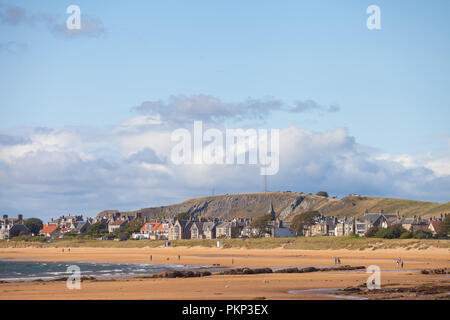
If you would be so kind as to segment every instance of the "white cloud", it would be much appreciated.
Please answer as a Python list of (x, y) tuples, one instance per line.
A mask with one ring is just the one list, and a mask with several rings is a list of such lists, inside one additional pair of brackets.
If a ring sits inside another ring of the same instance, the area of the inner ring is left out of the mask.
[(167, 102), (161, 100), (155, 101), (145, 101), (140, 105), (133, 108), (133, 110), (146, 114), (155, 115), (159, 115), (164, 122), (177, 125), (189, 123), (195, 120), (200, 120), (205, 122), (220, 123), (228, 119), (238, 120), (249, 119), (264, 119), (272, 112), (276, 110), (280, 110), (283, 104), (281, 101), (268, 98), (263, 100), (255, 99), (248, 99), (243, 102), (226, 103), (217, 98), (207, 95), (196, 95), (188, 96), (179, 94), (171, 96)]
[(438, 159), (429, 161), (424, 164), (425, 167), (428, 168), (434, 172), (437, 176), (442, 177), (449, 176), (450, 174), (450, 157), (445, 157)]
[(302, 101), (298, 101), (296, 102), (294, 107), (293, 107), (288, 111), (295, 113), (301, 113), (310, 111), (329, 112), (338, 112), (340, 111), (340, 107), (336, 105), (331, 105), (328, 107), (320, 105), (316, 102), (313, 100), (308, 100)]
[[(172, 144), (170, 137), (173, 127), (160, 122), (158, 118), (143, 115), (129, 119), (110, 129), (78, 128), (22, 128), (0, 133), (3, 143), (0, 143), (0, 211), (20, 211), (28, 215), (49, 216), (69, 211), (84, 212), (92, 215), (103, 209), (118, 209), (122, 210), (173, 203), (190, 197), (208, 195), (214, 186), (216, 193), (257, 192), (263, 190), (263, 177), (259, 175), (259, 168), (254, 165), (188, 165), (176, 166), (169, 161)], [(280, 130), (280, 170), (278, 175), (268, 177), (270, 190), (286, 190), (312, 192), (324, 189), (333, 194), (345, 195), (351, 193), (408, 198), (426, 200), (447, 201), (450, 197), (449, 149), (438, 154), (418, 156), (409, 155), (378, 154), (370, 148), (360, 146), (344, 127), (324, 132), (312, 132), (293, 126)]]
[[(104, 35), (106, 32), (101, 20), (97, 18), (84, 13), (82, 13), (81, 24), (81, 29), (69, 30), (66, 26), (66, 20), (68, 16), (60, 16), (44, 13), (33, 13), (24, 8), (13, 5), (0, 4), (0, 24), (12, 26), (28, 25), (28, 26), (33, 27), (43, 25), (52, 33), (56, 36), (68, 39), (72, 39), (84, 36), (95, 37), (97, 38)], [(19, 49), (24, 50), (23, 44), (19, 44)], [(17, 49), (17, 45), (13, 43), (14, 49)], [(11, 49), (11, 42), (7, 48)]]
[(403, 167), (408, 168), (415, 168), (419, 166), (419, 165), (416, 161), (412, 156), (407, 154), (395, 155), (387, 154), (385, 153), (375, 158), (378, 160), (383, 160), (396, 162), (402, 165)]

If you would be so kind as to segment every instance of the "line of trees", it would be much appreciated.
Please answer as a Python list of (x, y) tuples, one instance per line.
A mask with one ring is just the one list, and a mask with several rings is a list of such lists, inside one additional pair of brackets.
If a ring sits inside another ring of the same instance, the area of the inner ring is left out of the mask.
[(395, 224), (390, 226), (386, 229), (377, 227), (372, 227), (366, 232), (365, 236), (370, 237), (392, 239), (406, 239), (410, 238), (421, 239), (427, 239), (438, 238), (442, 239), (449, 238), (450, 230), (450, 215), (447, 215), (445, 219), (441, 223), (438, 230), (436, 236), (429, 230), (417, 230), (413, 232), (409, 231), (404, 228), (399, 224)]
[(24, 224), (32, 234), (37, 235), (39, 235), (40, 229), (41, 231), (43, 227), (43, 223), (41, 219), (37, 218), (30, 218), (25, 220)]
[[(430, 230), (417, 230), (413, 232), (407, 230), (399, 224), (392, 225), (387, 228), (373, 227), (368, 230), (364, 236), (368, 237), (392, 239), (406, 239), (410, 238), (421, 239), (441, 238), (442, 239), (450, 237), (450, 215), (446, 215), (445, 219), (441, 223), (436, 236)], [(85, 233), (80, 235), (75, 232), (65, 235), (70, 237), (95, 238), (107, 236), (110, 238), (129, 239), (133, 233), (138, 232), (145, 223), (143, 219), (136, 219), (110, 233), (106, 223), (102, 221), (92, 224)], [(315, 221), (321, 214), (317, 211), (309, 211), (304, 213), (298, 214), (291, 220), (290, 231), (297, 235), (303, 236), (307, 228), (315, 223)], [(253, 219), (251, 226), (258, 230), (258, 236), (261, 237), (270, 231), (269, 223), (272, 219), (270, 213)], [(43, 221), (37, 218), (28, 218), (24, 223), (33, 235), (39, 235), (39, 231), (43, 228)], [(28, 235), (21, 234), (15, 239), (20, 240), (31, 241), (34, 239)], [(181, 213), (176, 217), (182, 221), (190, 218), (189, 213)]]
[(310, 226), (314, 224), (316, 219), (321, 215), (318, 211), (309, 211), (304, 213), (296, 215), (296, 216), (292, 219), (290, 227), (290, 231), (297, 235), (304, 235), (306, 229)]
[(267, 215), (260, 216), (254, 219), (253, 220), (250, 225), (251, 227), (256, 229), (257, 231), (257, 236), (260, 237), (264, 236), (266, 233), (270, 233), (270, 228), (269, 223), (272, 219), (272, 215), (270, 214), (265, 214)]

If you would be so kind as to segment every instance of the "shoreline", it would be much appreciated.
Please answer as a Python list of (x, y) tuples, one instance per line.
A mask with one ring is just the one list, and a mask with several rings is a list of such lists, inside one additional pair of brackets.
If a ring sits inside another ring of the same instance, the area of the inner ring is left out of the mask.
[[(140, 278), (147, 278), (165, 272), (224, 272), (226, 268), (210, 265), (165, 264), (153, 263), (140, 263), (128, 262), (124, 263), (83, 261), (44, 261), (32, 260), (24, 258), (0, 258), (0, 262), (8, 262), (20, 264), (21, 263), (33, 264), (36, 266), (60, 267), (63, 265), (67, 266), (72, 265), (80, 266), (81, 272), (81, 278), (87, 280), (100, 281), (129, 279)], [(70, 274), (64, 271), (58, 271), (53, 268), (52, 272), (45, 273), (37, 271), (33, 272), (21, 277), (5, 278), (0, 275), (0, 283), (48, 282), (66, 280)], [(126, 270), (132, 265), (133, 270)], [(88, 265), (91, 269), (85, 270)], [(47, 275), (51, 273), (55, 275)]]
[[(345, 249), (333, 250), (263, 249), (184, 247), (152, 248), (113, 248), (71, 247), (71, 251), (62, 253), (61, 248), (0, 248), (0, 258), (25, 258), (27, 262), (34, 261), (72, 262), (79, 261), (114, 263), (149, 263), (150, 254), (154, 264), (173, 263), (183, 265), (218, 265), (222, 268), (232, 269), (237, 267), (260, 268), (285, 268), (295, 266), (312, 266), (335, 267), (334, 256), (340, 257), (342, 265), (361, 266), (378, 265), (382, 272), (382, 285), (387, 286), (399, 285), (414, 288), (429, 284), (437, 288), (443, 284), (449, 283), (450, 279), (447, 275), (435, 274), (422, 274), (416, 270), (450, 268), (449, 252), (447, 248), (429, 248), (425, 250), (410, 249), (350, 250)], [(241, 299), (248, 300), (257, 298), (272, 299), (339, 299), (335, 297), (314, 295), (307, 291), (302, 291), (298, 294), (287, 293), (296, 290), (342, 288), (353, 287), (365, 284), (369, 274), (355, 271), (343, 272), (279, 273), (229, 275), (216, 275), (201, 277), (175, 278), (132, 278), (107, 281), (82, 281), (82, 290), (68, 290), (63, 281), (6, 283), (0, 284), (0, 300), (19, 299), (110, 299), (215, 300)], [(396, 269), (395, 261), (399, 256), (406, 262), (403, 270)], [(413, 292), (403, 299), (416, 299)], [(433, 295), (418, 296), (426, 300)], [(396, 295), (386, 291), (386, 296)], [(369, 298), (379, 298), (370, 294)]]
[(192, 265), (217, 265), (231, 267), (239, 265), (251, 267), (316, 266), (325, 266), (334, 265), (334, 257), (340, 257), (343, 264), (357, 264), (357, 261), (366, 261), (377, 262), (394, 268), (397, 257), (403, 256), (405, 261), (411, 265), (419, 265), (427, 267), (439, 262), (446, 262), (450, 264), (450, 250), (445, 248), (429, 248), (425, 250), (413, 249), (409, 250), (402, 248), (373, 250), (350, 250), (346, 249), (328, 250), (309, 250), (277, 248), (273, 249), (217, 248), (194, 247), (138, 248), (113, 248), (81, 247), (71, 248), (71, 252), (62, 252), (60, 248), (51, 247), (45, 248), (28, 247), (24, 248), (0, 248), (0, 259), (20, 259), (26, 261), (72, 262), (137, 263), (171, 264)]

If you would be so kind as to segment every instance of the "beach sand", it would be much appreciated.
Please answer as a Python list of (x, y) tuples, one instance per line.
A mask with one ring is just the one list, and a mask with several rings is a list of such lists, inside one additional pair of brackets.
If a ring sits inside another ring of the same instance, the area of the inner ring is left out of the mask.
[[(73, 248), (68, 252), (67, 247), (63, 253), (61, 248), (0, 248), (0, 258), (28, 259), (38, 261), (75, 261), (148, 263), (151, 255), (153, 263), (163, 263), (197, 265), (209, 265), (218, 264), (229, 267), (276, 267), (299, 266), (334, 266), (334, 257), (340, 257), (342, 265), (362, 266), (377, 265), (382, 269), (381, 279), (382, 285), (395, 284), (414, 286), (430, 283), (449, 283), (449, 277), (445, 275), (422, 275), (418, 270), (450, 267), (450, 253), (448, 249), (436, 248), (429, 248), (425, 250), (386, 249), (374, 250), (330, 250), (264, 249), (240, 249), (169, 247), (169, 248)], [(224, 299), (253, 299), (257, 298), (276, 299), (336, 299), (332, 297), (309, 292), (294, 294), (287, 291), (324, 288), (342, 288), (365, 284), (369, 274), (362, 272), (317, 272), (297, 274), (217, 275), (200, 278), (154, 279), (127, 279), (112, 281), (83, 281), (81, 290), (68, 290), (64, 281), (52, 282), (28, 282), (0, 284), (0, 299)], [(396, 270), (395, 260), (400, 257), (405, 261), (404, 270)]]

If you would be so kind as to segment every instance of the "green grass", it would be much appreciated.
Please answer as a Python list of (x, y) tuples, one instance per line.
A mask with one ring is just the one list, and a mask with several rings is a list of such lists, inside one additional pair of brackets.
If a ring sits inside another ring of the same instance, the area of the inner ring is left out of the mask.
[[(413, 248), (423, 250), (434, 247), (445, 248), (450, 248), (450, 240), (440, 240), (439, 243), (433, 239), (388, 239), (368, 238), (346, 237), (300, 237), (296, 238), (267, 238), (245, 239), (220, 239), (223, 248), (272, 249), (282, 247), (289, 249), (322, 250), (350, 249), (348, 250), (375, 250), (397, 248), (404, 248), (409, 249)], [(93, 247), (116, 248), (139, 248), (150, 247), (154, 248), (162, 246), (164, 241), (144, 240), (113, 241), (91, 240), (67, 239), (55, 239), (53, 244), (36, 242), (10, 241), (0, 240), (0, 247), (58, 247)], [(187, 240), (170, 241), (173, 247), (216, 247), (217, 240), (198, 240), (191, 239)]]
[(4, 240), (0, 240), (0, 247), (37, 247), (41, 248), (50, 247), (62, 248), (71, 247), (92, 247), (115, 248), (132, 248), (155, 247), (162, 246), (164, 241), (156, 241), (146, 240), (136, 241), (138, 240), (118, 241), (87, 240), (71, 239), (54, 239), (52, 244), (48, 243), (33, 242), (17, 241), (12, 240), (8, 242)]

